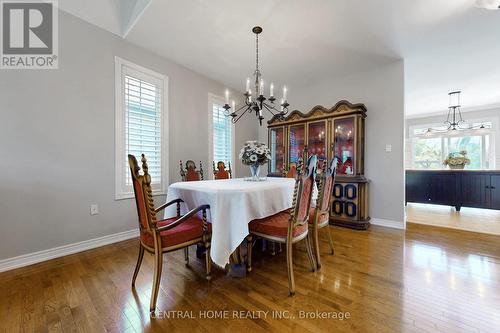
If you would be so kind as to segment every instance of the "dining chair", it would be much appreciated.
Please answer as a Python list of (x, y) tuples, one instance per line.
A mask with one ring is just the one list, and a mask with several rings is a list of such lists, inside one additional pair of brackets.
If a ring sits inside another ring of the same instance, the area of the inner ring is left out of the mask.
[(319, 247), (318, 230), (326, 227), (327, 231), (326, 231), (332, 256), (334, 253), (333, 241), (330, 233), (329, 222), (332, 192), (335, 181), (337, 162), (337, 158), (334, 156), (328, 168), (326, 160), (322, 160), (322, 171), (319, 175), (319, 191), (316, 203), (316, 206), (310, 209), (309, 224), (309, 232), (308, 237), (312, 238), (312, 241), (317, 269), (321, 268), (320, 253)]
[(180, 172), (182, 180), (183, 181), (196, 181), (203, 180), (204, 176), (203, 174), (203, 170), (201, 160), (200, 163), (200, 171), (196, 170), (196, 166), (194, 161), (192, 160), (187, 160), (185, 166), (185, 170), (183, 167), (182, 161), (180, 161)]
[(292, 161), (289, 165), (289, 166), (288, 170), (283, 169), (283, 177), (290, 178), (295, 178), (297, 174), (297, 163), (293, 162)]
[(295, 295), (295, 286), (293, 268), (292, 254), (293, 244), (303, 240), (304, 239), (312, 271), (316, 270), (316, 266), (308, 233), (309, 213), (312, 197), (317, 159), (316, 155), (312, 155), (307, 162), (307, 167), (302, 174), (302, 162), (299, 161), (295, 183), (292, 208), (265, 218), (254, 220), (249, 223), (249, 234), (247, 237), (247, 269), (250, 273), (252, 269), (252, 258), (253, 236), (286, 245), (286, 252), (289, 288), (290, 295)]
[(227, 171), (226, 168), (225, 164), (223, 161), (219, 161), (218, 163), (217, 161), (217, 168), (215, 162), (213, 162), (213, 168), (214, 178), (217, 179), (228, 179), (232, 178), (231, 162), (227, 162), (229, 166)]
[[(209, 281), (211, 277), (210, 244), (211, 236), (211, 224), (207, 222), (207, 210), (211, 209), (208, 205), (202, 205), (181, 216), (180, 209), (181, 199), (174, 199), (156, 208), (154, 206), (151, 185), (151, 177), (149, 173), (146, 157), (142, 153), (142, 163), (143, 175), (139, 174), (140, 168), (134, 155), (128, 155), (129, 164), (137, 209), (140, 234), (139, 254), (132, 280), (132, 287), (135, 287), (135, 283), (143, 258), (145, 251), (154, 255), (154, 273), (152, 291), (150, 303), (150, 311), (155, 311), (161, 277), (163, 261), (163, 254), (181, 249), (184, 249), (186, 265), (189, 263), (188, 246), (201, 243), (206, 250), (205, 255), (206, 277)], [(176, 216), (161, 220), (157, 220), (157, 213), (176, 203)], [(197, 216), (200, 211), (202, 215), (201, 219)]]

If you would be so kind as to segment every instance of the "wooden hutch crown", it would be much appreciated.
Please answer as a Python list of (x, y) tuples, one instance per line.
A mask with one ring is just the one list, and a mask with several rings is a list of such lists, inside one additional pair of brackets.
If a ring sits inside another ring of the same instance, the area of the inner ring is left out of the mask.
[(369, 226), (368, 205), (368, 181), (364, 176), (364, 142), (365, 122), (367, 109), (363, 103), (353, 104), (342, 99), (330, 109), (317, 105), (305, 114), (297, 110), (291, 112), (286, 118), (275, 117), (268, 121), (269, 143), (272, 158), (269, 167), (270, 174), (282, 174), (297, 163), (306, 146), (309, 154), (316, 154), (320, 160), (331, 160), (335, 155), (338, 160), (336, 180), (332, 195), (331, 223), (359, 229), (365, 229)]

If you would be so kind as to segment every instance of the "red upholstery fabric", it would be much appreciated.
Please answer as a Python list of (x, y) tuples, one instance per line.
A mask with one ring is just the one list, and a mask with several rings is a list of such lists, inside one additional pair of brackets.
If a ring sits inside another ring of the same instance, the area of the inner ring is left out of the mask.
[[(309, 223), (312, 224), (314, 223), (314, 219), (316, 208), (311, 208), (310, 211), (309, 219)], [(322, 214), (319, 219), (318, 224), (321, 224), (329, 220), (329, 218), (328, 214)]]
[(310, 200), (312, 193), (313, 185), (312, 187), (313, 182), (312, 178), (308, 177), (303, 181), (303, 185), (302, 192), (299, 204), (298, 212), (297, 221), (303, 221), (306, 219), (308, 212)]
[(295, 164), (291, 164), (289, 170), (286, 174), (286, 178), (294, 178), (296, 177), (297, 169)]
[(186, 181), (197, 181), (201, 180), (201, 178), (199, 172), (198, 172), (193, 169), (189, 168), (186, 173)]
[(333, 178), (330, 174), (330, 176), (327, 176), (325, 181), (324, 188), (323, 197), (321, 200), (320, 210), (328, 210), (328, 207), (331, 195), (332, 195)]
[[(287, 237), (289, 220), (290, 216), (289, 212), (281, 212), (266, 218), (254, 220), (249, 223), (249, 228), (250, 232), (255, 232), (271, 236), (284, 238)], [(296, 227), (293, 233), (293, 237), (297, 237), (307, 231), (308, 227), (307, 224), (300, 226)]]
[[(192, 217), (172, 229), (160, 232), (160, 234), (163, 248), (172, 246), (180, 244), (198, 238), (202, 237), (202, 221), (198, 218)], [(141, 232), (140, 238), (143, 243), (150, 247), (154, 247), (154, 241), (153, 236), (145, 232)], [(164, 226), (174, 222), (178, 217), (174, 217), (157, 222), (158, 227)], [(208, 227), (211, 233), (211, 225), (209, 222)]]
[(215, 175), (215, 179), (230, 179), (230, 176), (228, 171), (219, 169)]
[(145, 204), (144, 202), (143, 191), (140, 184), (137, 180), (133, 179), (133, 184), (135, 192), (135, 197), (138, 210), (139, 223), (141, 227), (141, 229), (148, 229), (148, 225)]

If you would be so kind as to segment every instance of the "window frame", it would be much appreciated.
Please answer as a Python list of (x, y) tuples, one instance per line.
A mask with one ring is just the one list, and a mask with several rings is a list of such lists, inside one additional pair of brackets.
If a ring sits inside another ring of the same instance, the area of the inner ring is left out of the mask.
[(126, 161), (125, 129), (124, 88), (124, 68), (134, 73), (135, 77), (161, 86), (160, 90), (161, 134), (161, 180), (160, 184), (152, 184), (152, 189), (153, 195), (166, 195), (169, 182), (169, 135), (168, 126), (169, 118), (168, 106), (169, 102), (168, 89), (168, 76), (159, 73), (119, 57), (115, 55), (115, 200), (134, 198), (134, 192), (131, 185), (126, 185), (126, 176), (129, 169), (123, 166)]
[[(468, 123), (491, 123), (491, 127), (484, 132), (480, 133), (478, 129), (474, 130), (469, 130), (467, 129), (458, 131), (453, 136), (446, 133), (438, 133), (427, 136), (423, 135), (415, 134), (415, 130), (430, 128), (434, 128), (439, 126), (443, 126), (443, 123), (437, 123), (417, 124), (409, 126), (409, 135), (408, 139), (410, 140), (409, 150), (409, 166), (411, 170), (416, 168), (414, 152), (417, 139), (438, 138), (441, 140), (441, 150), (442, 160), (444, 160), (448, 153), (445, 148), (449, 149), (449, 143), (451, 138), (455, 137), (476, 136), (480, 136), (481, 138), (482, 152), (481, 150), (482, 165), (480, 169), (469, 169), (472, 170), (488, 170), (495, 169), (497, 164), (495, 152), (500, 148), (495, 146), (496, 136), (500, 134), (498, 128), (499, 124), (498, 117), (482, 117), (469, 120)], [(486, 136), (489, 136), (489, 146), (488, 152), (485, 147)], [(447, 169), (443, 164), (440, 169), (428, 169), (431, 170), (443, 170)], [(487, 156), (488, 168), (484, 166), (485, 161)], [(448, 144), (444, 144), (446, 140)]]
[[(214, 156), (213, 137), (213, 104), (217, 104), (224, 105), (225, 103), (223, 97), (209, 92), (208, 97), (208, 133), (209, 137), (208, 142), (208, 165), (211, 171), (213, 167), (213, 162), (218, 162), (213, 160)], [(235, 157), (236, 153), (235, 146), (235, 137), (236, 127), (231, 123), (232, 128), (231, 133), (231, 167), (234, 175)], [(210, 172), (212, 180), (214, 177), (213, 172)]]

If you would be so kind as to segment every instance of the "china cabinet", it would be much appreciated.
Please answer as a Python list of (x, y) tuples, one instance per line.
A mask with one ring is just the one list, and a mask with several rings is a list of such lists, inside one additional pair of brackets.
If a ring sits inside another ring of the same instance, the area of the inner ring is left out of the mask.
[(330, 214), (330, 223), (357, 229), (365, 229), (369, 227), (368, 200), (368, 181), (364, 176), (364, 137), (366, 110), (364, 104), (352, 104), (346, 101), (340, 101), (334, 107), (327, 109), (321, 106), (317, 106), (307, 113), (296, 111), (291, 112), (289, 116), (283, 118), (275, 117), (268, 121), (269, 142), (272, 158), (269, 164), (269, 173), (275, 175), (280, 174), (289, 169), (290, 165), (297, 162), (306, 146), (309, 154), (316, 154), (320, 160), (330, 159), (335, 155), (338, 160), (336, 181), (332, 193), (332, 206)]

